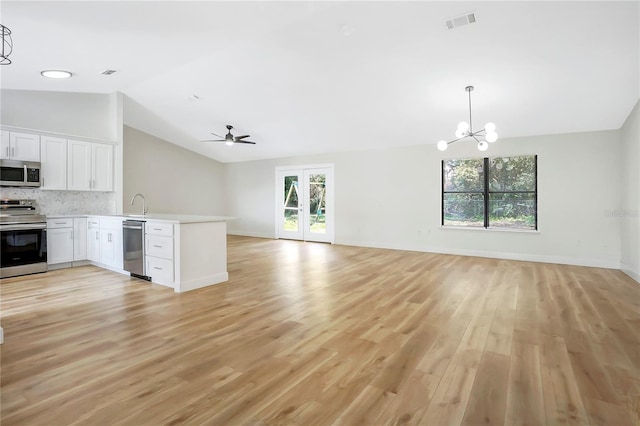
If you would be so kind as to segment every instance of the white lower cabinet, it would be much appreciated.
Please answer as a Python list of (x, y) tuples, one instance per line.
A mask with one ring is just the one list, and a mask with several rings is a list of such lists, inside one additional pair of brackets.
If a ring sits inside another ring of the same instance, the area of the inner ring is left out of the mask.
[(51, 218), (47, 220), (47, 263), (50, 265), (79, 261), (87, 259), (87, 218)]
[(74, 243), (73, 254), (73, 260), (76, 261), (87, 260), (87, 218), (73, 218)]
[(152, 282), (174, 288), (175, 277), (174, 258), (174, 237), (173, 224), (167, 223), (148, 221), (145, 227), (145, 267), (146, 275), (151, 277)]
[(94, 262), (100, 262), (100, 217), (89, 217), (87, 220), (87, 259)]
[(73, 227), (73, 219), (51, 219), (47, 221), (47, 263), (51, 265), (73, 261), (74, 248)]
[(166, 286), (173, 287), (174, 283), (174, 265), (173, 260), (158, 258), (151, 256), (145, 256), (146, 268), (147, 276), (151, 276), (152, 282)]
[(123, 268), (123, 251), (122, 228), (122, 219), (116, 219), (100, 218), (100, 233), (99, 231), (100, 247), (99, 262), (105, 265), (122, 270)]

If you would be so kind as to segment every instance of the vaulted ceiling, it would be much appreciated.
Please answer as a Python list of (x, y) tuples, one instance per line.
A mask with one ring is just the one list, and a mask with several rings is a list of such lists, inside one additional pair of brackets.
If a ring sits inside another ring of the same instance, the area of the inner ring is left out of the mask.
[[(315, 1), (257, 2), (186, 2), (2, 1), (1, 22), (13, 31), (13, 64), (2, 67), (1, 87), (13, 89), (126, 94), (124, 123), (222, 162), (421, 144), (452, 138), (457, 123), (468, 116), (466, 86), (473, 85), (473, 123), (495, 122), (501, 138), (619, 128), (639, 98), (640, 12), (639, 1), (535, 2), (331, 2)], [(201, 142), (213, 132), (224, 136), (226, 123), (236, 126), (237, 134), (251, 134), (257, 146), (228, 146)], [(51, 68), (69, 69), (75, 75), (69, 80), (42, 79), (39, 71)], [(467, 13), (475, 13), (476, 22), (448, 30), (445, 20)], [(111, 77), (100, 74), (106, 69), (118, 70)]]

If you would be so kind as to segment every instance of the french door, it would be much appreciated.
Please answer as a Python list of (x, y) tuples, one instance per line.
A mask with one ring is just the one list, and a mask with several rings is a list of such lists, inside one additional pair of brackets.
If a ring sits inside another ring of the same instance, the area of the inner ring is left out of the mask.
[(281, 238), (333, 243), (334, 236), (333, 223), (333, 166), (311, 166), (296, 168), (276, 168), (276, 205), (277, 209), (276, 220), (277, 237)]

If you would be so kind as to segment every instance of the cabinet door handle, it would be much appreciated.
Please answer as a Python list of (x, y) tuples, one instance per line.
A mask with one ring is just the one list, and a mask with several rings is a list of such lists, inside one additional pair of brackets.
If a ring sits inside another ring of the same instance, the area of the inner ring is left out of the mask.
[(163, 229), (161, 228), (153, 228), (153, 230), (157, 231), (161, 231)]
[(154, 269), (158, 270), (162, 270), (164, 268), (158, 267), (154, 267)]
[(11, 154), (12, 152), (11, 156), (14, 157), (15, 157), (15, 147), (12, 147), (11, 150)]
[(55, 224), (59, 225), (63, 225), (67, 223), (63, 222), (55, 222)]
[(42, 185), (44, 188), (45, 184), (45, 180), (44, 177), (41, 178)]
[(158, 245), (153, 245), (153, 247), (157, 248), (161, 248), (164, 246)]
[(96, 231), (96, 240), (99, 240), (99, 233), (100, 232)]

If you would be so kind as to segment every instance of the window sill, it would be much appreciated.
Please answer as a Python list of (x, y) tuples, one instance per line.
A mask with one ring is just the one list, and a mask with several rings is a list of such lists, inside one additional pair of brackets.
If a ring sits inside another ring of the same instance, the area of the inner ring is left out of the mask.
[(519, 233), (528, 234), (540, 234), (539, 230), (516, 229), (504, 228), (493, 228), (475, 227), (453, 226), (447, 226), (441, 225), (439, 229), (448, 230), (463, 230), (491, 232)]

